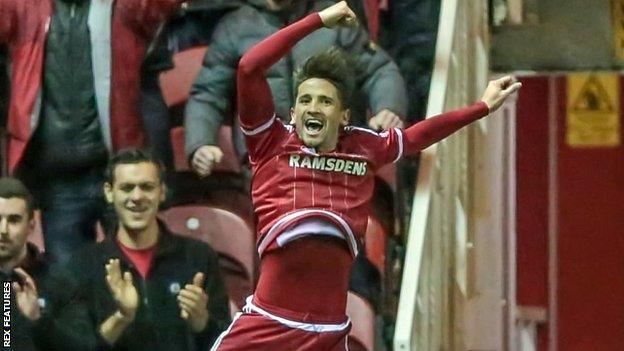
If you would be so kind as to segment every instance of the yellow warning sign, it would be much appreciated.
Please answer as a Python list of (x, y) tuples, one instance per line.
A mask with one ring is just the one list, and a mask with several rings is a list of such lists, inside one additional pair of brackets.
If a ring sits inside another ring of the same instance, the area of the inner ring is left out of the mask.
[(566, 139), (567, 144), (572, 147), (611, 147), (621, 145), (619, 76), (615, 74), (603, 73), (577, 73), (568, 76)]
[(613, 23), (614, 45), (615, 58), (624, 61), (624, 0), (612, 0), (612, 13)]

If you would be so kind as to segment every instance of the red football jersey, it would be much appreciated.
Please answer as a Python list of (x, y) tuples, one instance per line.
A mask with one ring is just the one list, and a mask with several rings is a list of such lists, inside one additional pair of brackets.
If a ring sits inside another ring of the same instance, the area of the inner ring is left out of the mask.
[(399, 159), (402, 153), (402, 131), (395, 129), (389, 132), (377, 133), (362, 128), (346, 127), (342, 130), (336, 150), (328, 153), (320, 153), (304, 145), (291, 125), (285, 125), (280, 119), (273, 117), (266, 124), (254, 130), (245, 130), (253, 171), (252, 192), (253, 204), (258, 220), (260, 253), (269, 248), (277, 245), (276, 239), (283, 231), (294, 223), (310, 217), (321, 217), (337, 226), (345, 233), (353, 254), (357, 252), (356, 237), (365, 233), (374, 183), (374, 174), (379, 167)]
[(253, 170), (252, 193), (254, 209), (258, 219), (258, 248), (260, 255), (267, 249), (279, 246), (279, 236), (288, 227), (304, 219), (314, 217), (327, 221), (343, 231), (353, 254), (357, 253), (356, 238), (365, 232), (371, 197), (373, 192), (374, 173), (379, 167), (399, 159), (403, 153), (413, 154), (442, 139), (475, 120), (488, 114), (487, 104), (481, 102), (422, 121), (404, 130), (396, 129), (381, 133), (354, 127), (346, 127), (342, 130), (336, 150), (326, 153), (320, 153), (303, 145), (292, 125), (286, 125), (276, 118), (270, 90), (265, 75), (266, 70), (286, 54), (298, 40), (324, 25), (319, 15), (314, 13), (274, 34), (252, 47), (240, 60), (237, 75), (237, 87), (239, 120), (246, 138)]

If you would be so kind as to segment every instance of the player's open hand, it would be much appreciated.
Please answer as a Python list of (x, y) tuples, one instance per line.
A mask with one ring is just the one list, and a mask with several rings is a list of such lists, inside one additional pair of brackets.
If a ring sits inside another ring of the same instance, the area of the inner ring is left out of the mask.
[(332, 28), (338, 26), (357, 26), (357, 17), (353, 11), (349, 7), (345, 1), (341, 1), (319, 12), (319, 14), (325, 27)]
[(490, 112), (493, 112), (499, 108), (508, 96), (509, 96), (518, 90), (523, 85), (512, 76), (506, 76), (504, 77), (490, 81), (481, 99), (488, 107)]
[(179, 292), (177, 299), (181, 312), (180, 316), (188, 323), (195, 332), (201, 332), (205, 328), (209, 318), (209, 315), (207, 307), (208, 301), (208, 296), (204, 290), (204, 283), (205, 277), (203, 273), (197, 272), (193, 278), (192, 284), (188, 284)]
[(120, 268), (120, 259), (110, 259), (108, 263), (105, 265), (106, 273), (106, 279), (109, 289), (118, 308), (123, 317), (129, 320), (134, 320), (139, 302), (138, 292), (133, 283), (132, 274), (127, 271), (122, 274)]
[(191, 166), (196, 173), (202, 177), (210, 175), (215, 165), (222, 161), (223, 153), (221, 149), (217, 146), (209, 145), (205, 145), (198, 148), (193, 155), (191, 162)]
[(37, 288), (33, 278), (29, 275), (21, 268), (16, 268), (15, 273), (21, 278), (21, 283), (15, 282), (12, 283), (13, 290), (15, 290), (17, 306), (21, 314), (31, 321), (37, 321), (41, 315), (40, 305), (39, 307)]

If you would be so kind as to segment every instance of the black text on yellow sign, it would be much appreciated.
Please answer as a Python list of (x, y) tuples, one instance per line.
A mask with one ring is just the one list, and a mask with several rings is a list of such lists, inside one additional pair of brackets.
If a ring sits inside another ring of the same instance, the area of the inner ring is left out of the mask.
[(620, 113), (620, 96), (619, 75), (609, 73), (577, 73), (568, 76), (566, 132), (566, 143), (571, 147), (580, 148), (603, 147), (612, 147), (619, 146), (621, 142)]

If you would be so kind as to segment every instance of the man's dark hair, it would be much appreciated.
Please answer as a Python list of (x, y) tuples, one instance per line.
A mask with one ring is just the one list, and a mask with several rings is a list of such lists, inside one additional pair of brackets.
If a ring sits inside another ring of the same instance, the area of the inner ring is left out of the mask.
[(14, 178), (6, 177), (2, 177), (0, 180), (0, 198), (8, 199), (13, 198), (18, 198), (24, 200), (26, 204), (26, 208), (28, 213), (29, 218), (33, 218), (35, 205), (34, 203), (34, 199), (31, 193), (23, 183), (19, 180)]
[(295, 73), (294, 95), (296, 100), (299, 86), (305, 81), (312, 78), (318, 78), (326, 80), (332, 83), (337, 89), (344, 109), (349, 108), (351, 97), (355, 84), (354, 76), (355, 72), (353, 68), (355, 65), (355, 60), (341, 49), (337, 47), (332, 47), (327, 50), (314, 55), (308, 58), (304, 63)]
[(133, 148), (121, 150), (110, 158), (108, 164), (105, 174), (105, 180), (110, 184), (114, 184), (114, 173), (117, 166), (127, 164), (150, 163), (155, 165), (158, 171), (159, 182), (163, 182), (164, 178), (165, 168), (161, 161), (152, 154), (152, 152), (142, 149)]

